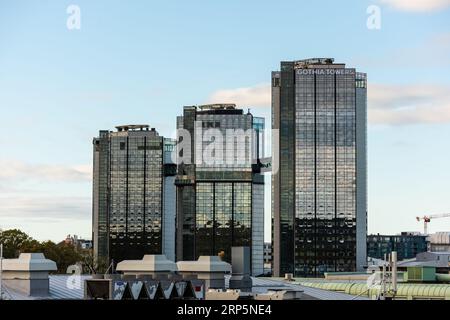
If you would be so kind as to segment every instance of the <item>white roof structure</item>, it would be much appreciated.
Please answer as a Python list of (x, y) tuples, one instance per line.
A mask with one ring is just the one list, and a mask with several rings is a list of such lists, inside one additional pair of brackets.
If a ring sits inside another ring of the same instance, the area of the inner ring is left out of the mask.
[[(84, 299), (84, 287), (86, 279), (91, 279), (91, 276), (87, 275), (76, 276), (72, 275), (50, 275), (50, 292), (49, 296), (44, 298), (40, 297), (31, 297), (18, 293), (10, 288), (4, 288), (4, 294), (6, 299), (19, 300), (35, 300), (40, 299), (63, 300), (77, 300)], [(294, 283), (289, 283), (280, 279), (266, 278), (258, 278), (252, 277), (253, 283), (253, 287), (252, 292), (261, 294), (266, 292), (271, 289), (280, 289), (284, 290), (288, 289), (301, 290), (303, 291), (303, 299), (307, 299), (330, 300), (368, 300), (368, 298), (363, 296), (355, 296), (343, 293), (330, 291), (309, 287), (302, 286)], [(225, 277), (227, 288), (230, 276)]]
[(3, 271), (56, 271), (57, 269), (56, 263), (53, 261), (45, 258), (45, 256), (41, 253), (21, 253), (18, 259), (3, 259)]
[(4, 285), (3, 290), (4, 298), (8, 300), (77, 300), (84, 299), (84, 290), (85, 280), (93, 278), (89, 275), (50, 275), (49, 278), (49, 295), (45, 297), (28, 296), (8, 286)]
[(218, 256), (200, 256), (197, 261), (181, 261), (177, 262), (178, 270), (181, 272), (208, 272), (212, 273), (217, 272), (230, 273), (232, 269), (230, 264), (221, 260)]
[(167, 259), (165, 255), (145, 255), (142, 260), (125, 260), (117, 264), (116, 270), (126, 273), (132, 272), (136, 273), (155, 272), (173, 272), (177, 271), (177, 266), (174, 262)]

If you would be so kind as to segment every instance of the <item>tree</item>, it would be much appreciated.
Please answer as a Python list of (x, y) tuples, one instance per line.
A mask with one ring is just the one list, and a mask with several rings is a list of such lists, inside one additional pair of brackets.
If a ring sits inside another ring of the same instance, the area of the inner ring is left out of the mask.
[(92, 249), (87, 249), (82, 251), (83, 263), (83, 272), (93, 274), (104, 274), (107, 270), (109, 266), (108, 259), (103, 257), (99, 257), (95, 258), (94, 254)]
[(0, 233), (0, 243), (3, 243), (4, 247), (4, 258), (10, 259), (19, 257), (20, 253), (43, 253), (46, 258), (56, 262), (58, 269), (58, 273), (66, 273), (67, 267), (84, 260), (82, 256), (73, 245), (64, 242), (57, 244), (51, 241), (46, 241), (40, 242), (32, 238), (25, 233), (17, 229), (13, 229), (11, 230), (7, 230)]
[(19, 255), (22, 247), (28, 247), (35, 246), (38, 242), (25, 233), (20, 230), (16, 229), (10, 229), (12, 230), (7, 230), (0, 233), (0, 243), (3, 243), (4, 250), (3, 254), (5, 258), (17, 258)]

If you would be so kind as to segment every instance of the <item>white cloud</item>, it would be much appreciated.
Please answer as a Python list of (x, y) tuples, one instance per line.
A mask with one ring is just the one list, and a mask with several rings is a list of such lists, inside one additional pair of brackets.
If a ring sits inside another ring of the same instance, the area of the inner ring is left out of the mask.
[(91, 201), (90, 197), (47, 196), (24, 195), (0, 197), (0, 223), (3, 219), (8, 220), (17, 218), (39, 220), (43, 219), (60, 220), (73, 219), (77, 220), (89, 219), (91, 215)]
[(397, 72), (402, 69), (413, 70), (417, 75), (419, 70), (435, 68), (441, 69), (450, 65), (450, 59), (447, 58), (450, 56), (450, 32), (435, 34), (421, 41), (417, 45), (411, 46), (399, 46), (393, 49), (387, 51), (382, 54), (375, 51), (373, 55), (367, 54), (363, 56), (357, 56), (349, 61), (349, 64), (359, 66), (360, 69), (375, 68), (379, 70), (383, 69)]
[(368, 89), (368, 113), (369, 123), (374, 124), (402, 125), (411, 124), (429, 124), (450, 123), (450, 87), (440, 85), (393, 85), (369, 84)]
[(446, 8), (450, 6), (450, 0), (380, 0), (381, 2), (386, 4), (396, 9), (404, 11), (421, 12), (438, 11)]
[(219, 90), (210, 95), (206, 103), (234, 103), (241, 107), (271, 107), (271, 90), (270, 85), (266, 84), (260, 84), (250, 87), (246, 87), (231, 89), (225, 89)]
[(90, 233), (90, 229), (85, 227), (90, 225), (92, 208), (91, 199), (89, 195), (92, 172), (92, 165), (66, 165), (32, 164), (15, 160), (0, 160), (0, 228), (4, 229), (13, 228), (20, 228), (35, 238), (44, 239), (60, 240), (64, 234), (76, 232), (85, 235)]
[(11, 160), (0, 160), (0, 179), (5, 180), (15, 179), (16, 180), (23, 179), (45, 181), (58, 181), (77, 182), (90, 181), (92, 176), (92, 165), (72, 165), (74, 166), (65, 165), (29, 164), (21, 161)]

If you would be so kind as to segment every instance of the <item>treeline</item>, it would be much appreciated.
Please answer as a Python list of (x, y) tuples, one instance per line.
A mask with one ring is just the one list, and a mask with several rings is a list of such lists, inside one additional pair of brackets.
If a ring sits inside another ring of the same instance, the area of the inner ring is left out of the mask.
[(43, 253), (46, 258), (56, 262), (58, 269), (57, 273), (66, 273), (68, 267), (76, 264), (81, 267), (83, 273), (97, 273), (106, 271), (105, 263), (95, 263), (93, 257), (92, 249), (85, 249), (77, 248), (73, 245), (65, 242), (55, 243), (51, 241), (44, 241), (40, 242), (34, 239), (22, 231), (17, 229), (11, 229), (0, 232), (0, 241), (3, 245), (3, 257), (7, 259), (18, 258), (21, 253)]

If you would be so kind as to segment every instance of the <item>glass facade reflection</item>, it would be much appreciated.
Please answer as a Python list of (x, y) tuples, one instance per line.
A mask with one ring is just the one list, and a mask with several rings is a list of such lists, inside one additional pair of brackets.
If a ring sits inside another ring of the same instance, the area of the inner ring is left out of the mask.
[[(365, 141), (365, 89), (365, 74), (358, 73), (342, 64), (334, 64), (331, 59), (313, 59), (293, 62), (281, 62), (281, 72), (274, 72), (272, 76), (274, 129), (279, 129), (279, 152), (274, 154), (274, 160), (279, 162), (280, 171), (273, 176), (273, 198), (274, 238), (274, 274), (293, 273), (298, 276), (321, 276), (324, 272), (343, 271), (356, 271), (365, 261), (365, 242), (366, 228)], [(363, 113), (358, 118), (361, 123), (356, 127), (357, 113)], [(360, 153), (357, 161), (356, 153)]]
[(378, 234), (374, 235), (369, 235), (367, 238), (367, 247), (368, 257), (378, 259), (385, 259), (385, 255), (388, 255), (394, 251), (396, 251), (398, 261), (415, 258), (417, 254), (428, 251), (429, 243), (427, 236), (419, 233), (403, 232), (401, 234), (393, 235), (382, 235)]
[(251, 207), (252, 193), (251, 182), (216, 182), (212, 183), (204, 182), (198, 182), (196, 185), (196, 220), (195, 239), (197, 255), (216, 255), (222, 251), (226, 261), (230, 261), (231, 253), (231, 246), (251, 246)]
[[(177, 118), (177, 129), (184, 129), (190, 133), (192, 147), (188, 150), (178, 150), (180, 157), (190, 151), (190, 161), (179, 161), (176, 183), (177, 187), (177, 260), (195, 260), (202, 255), (222, 255), (225, 261), (231, 262), (231, 246), (250, 246), (252, 255), (252, 274), (261, 274), (263, 270), (264, 179), (255, 165), (259, 156), (263, 154), (263, 145), (264, 119), (255, 117), (251, 113), (244, 114), (242, 110), (229, 105), (213, 105), (215, 106), (185, 107), (183, 116)], [(209, 153), (223, 161), (207, 162), (206, 156), (212, 141), (219, 141), (214, 139), (220, 139), (220, 148)], [(214, 129), (223, 136), (210, 138), (208, 129)], [(231, 139), (227, 135), (231, 132), (235, 136)], [(179, 142), (187, 137), (179, 138)]]

